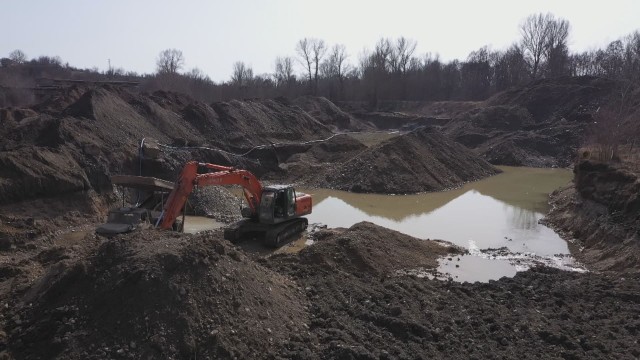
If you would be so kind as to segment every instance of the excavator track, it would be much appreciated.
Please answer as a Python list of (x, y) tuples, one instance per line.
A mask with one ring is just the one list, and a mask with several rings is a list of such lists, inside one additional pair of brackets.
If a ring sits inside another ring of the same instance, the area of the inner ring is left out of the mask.
[(232, 242), (236, 242), (241, 239), (244, 234), (249, 233), (260, 233), (264, 235), (264, 245), (271, 247), (279, 247), (290, 239), (305, 231), (308, 225), (308, 220), (305, 218), (297, 218), (282, 223), (273, 225), (263, 224), (247, 219), (242, 220), (236, 223), (231, 225), (224, 229), (224, 238)]
[(309, 221), (305, 218), (300, 218), (292, 220), (274, 226), (274, 227), (266, 232), (265, 237), (265, 245), (276, 248), (280, 246), (290, 239), (306, 230)]

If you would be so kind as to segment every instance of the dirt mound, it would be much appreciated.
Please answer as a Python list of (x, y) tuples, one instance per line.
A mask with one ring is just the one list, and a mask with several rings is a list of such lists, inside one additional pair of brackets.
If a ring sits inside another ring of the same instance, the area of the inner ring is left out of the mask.
[(624, 272), (640, 272), (640, 178), (638, 174), (620, 165), (606, 164), (585, 160), (576, 164), (574, 185), (552, 193), (553, 208), (545, 220), (558, 229), (570, 241), (576, 239), (580, 245), (574, 247), (574, 253), (577, 258), (599, 270), (612, 270)]
[(35, 105), (33, 108), (37, 113), (53, 114), (57, 114), (80, 99), (85, 92), (91, 88), (84, 86), (73, 85), (69, 87), (58, 89), (57, 91), (40, 103)]
[(486, 101), (487, 105), (492, 106), (498, 105), (519, 106), (524, 108), (530, 113), (537, 123), (546, 122), (563, 118), (573, 121), (587, 122), (592, 120), (591, 114), (605, 101), (606, 101), (615, 89), (617, 85), (615, 81), (609, 79), (587, 76), (580, 77), (566, 77), (537, 80), (523, 87), (511, 89), (495, 95)]
[[(110, 175), (116, 173), (148, 175), (173, 180), (186, 161), (195, 159), (202, 161), (247, 168), (260, 176), (271, 171), (282, 172), (278, 161), (269, 150), (252, 153), (245, 157), (236, 156), (232, 153), (243, 153), (256, 145), (285, 142), (299, 142), (329, 137), (331, 133), (329, 129), (297, 107), (273, 100), (234, 101), (209, 105), (203, 104), (184, 96), (171, 93), (137, 94), (121, 88), (106, 86), (86, 89), (76, 87), (69, 89), (55, 109), (51, 106), (53, 99), (33, 108), (40, 114), (27, 113), (19, 120), (12, 115), (12, 122), (0, 130), (3, 140), (0, 144), (0, 201), (17, 201), (91, 189), (98, 191), (107, 191), (111, 188)], [(159, 159), (138, 159), (138, 146), (143, 138), (153, 139), (161, 144), (172, 145), (176, 148), (164, 147)]]
[[(359, 276), (388, 276), (398, 270), (414, 269), (419, 268), (432, 269), (438, 266), (437, 259), (443, 255), (461, 253), (462, 249), (448, 243), (417, 239), (407, 235), (367, 222), (361, 222), (347, 229), (340, 229), (322, 230), (315, 234), (316, 241), (313, 246), (306, 247), (298, 255), (298, 261), (304, 264), (313, 264), (309, 270), (316, 271), (318, 267), (327, 272), (345, 272)], [(293, 266), (289, 271), (303, 273), (307, 271), (304, 266), (298, 267)], [(282, 260), (288, 259), (283, 255)]]
[(275, 148), (279, 160), (278, 165), (286, 174), (288, 181), (308, 184), (312, 186), (317, 183), (319, 174), (337, 166), (342, 163), (349, 160), (357, 155), (367, 148), (364, 144), (347, 134), (339, 134), (324, 141), (304, 145), (280, 146)]
[(26, 118), (37, 116), (37, 112), (33, 110), (29, 109), (0, 108), (0, 126), (5, 127), (11, 126), (20, 121)]
[(443, 127), (445, 134), (471, 148), (491, 163), (501, 165), (546, 167), (559, 166), (568, 166), (573, 162), (575, 152), (584, 140), (584, 135), (589, 123), (593, 121), (592, 115), (599, 107), (608, 102), (616, 87), (616, 83), (612, 80), (590, 77), (572, 77), (540, 80), (525, 86), (500, 93), (487, 100), (483, 106), (459, 115)]
[(310, 115), (318, 120), (325, 125), (330, 126), (338, 130), (364, 131), (373, 127), (357, 119), (345, 112), (329, 100), (323, 97), (304, 96), (295, 99), (293, 103), (301, 108)]
[(214, 103), (211, 106), (215, 111), (226, 130), (230, 140), (241, 141), (236, 146), (242, 145), (243, 141), (247, 145), (253, 145), (264, 144), (269, 142), (290, 141), (294, 142), (298, 141), (322, 139), (331, 135), (330, 129), (298, 108), (280, 101), (267, 99), (268, 100), (247, 100), (243, 101), (233, 100), (229, 102)]
[(557, 354), (564, 358), (622, 358), (640, 355), (636, 345), (637, 323), (629, 327), (614, 325), (617, 320), (624, 324), (631, 317), (637, 322), (638, 300), (634, 292), (638, 290), (637, 279), (597, 276), (590, 277), (551, 270), (537, 269), (487, 284), (474, 284), (442, 283), (423, 279), (399, 277), (376, 278), (352, 276), (340, 273), (331, 274), (322, 272), (304, 279), (308, 296), (313, 305), (311, 309), (311, 324), (314, 334), (320, 339), (319, 358), (408, 359), (419, 357), (460, 359), (511, 358), (521, 357), (525, 354)]
[(459, 186), (465, 182), (476, 180), (498, 173), (498, 170), (463, 146), (452, 141), (445, 137), (437, 130), (431, 127), (426, 127), (401, 136), (396, 137), (369, 148), (357, 156), (325, 174), (320, 183), (321, 186), (356, 192), (385, 193), (414, 193), (430, 191), (437, 191)]
[(189, 204), (193, 210), (194, 215), (206, 216), (224, 223), (230, 223), (241, 219), (240, 205), (243, 200), (239, 197), (234, 195), (224, 187), (218, 186), (214, 187), (202, 187), (193, 192), (189, 198)]
[(546, 123), (536, 125), (534, 117), (524, 108), (519, 106), (492, 106), (484, 108), (477, 109), (465, 114), (445, 127), (445, 133), (449, 136), (480, 154), (488, 161), (493, 164), (516, 166), (533, 166), (538, 167), (567, 166), (573, 159), (576, 150), (583, 141), (582, 137), (576, 135), (584, 132), (586, 124), (573, 122), (563, 119), (552, 124)]
[(304, 287), (309, 303), (311, 333), (319, 340), (315, 353), (317, 358), (374, 359), (451, 358), (512, 358), (526, 354), (557, 354), (565, 358), (597, 357), (614, 358), (640, 355), (637, 345), (640, 282), (637, 276), (626, 277), (572, 273), (546, 268), (538, 268), (487, 284), (446, 282), (398, 274), (396, 270), (416, 266), (433, 267), (436, 255), (446, 249), (428, 241), (422, 241), (367, 223), (360, 223), (347, 230), (331, 230), (321, 233), (316, 243), (296, 255), (271, 256), (266, 263), (276, 270), (287, 273)]
[(433, 268), (437, 257), (456, 249), (417, 239), (364, 222), (350, 228), (319, 231), (315, 244), (297, 253), (249, 257), (222, 239), (220, 231), (193, 236), (149, 230), (104, 241), (89, 235), (72, 242), (55, 240), (55, 245), (16, 253), (0, 266), (0, 357), (21, 359), (186, 358), (408, 359), (415, 358), (511, 358), (528, 354), (557, 354), (564, 358), (624, 358), (640, 356), (636, 341), (640, 327), (640, 279), (637, 274), (570, 273), (541, 267), (488, 283), (463, 284), (417, 277), (398, 270), (410, 268)]
[(8, 325), (8, 349), (16, 358), (57, 358), (80, 359), (129, 357), (140, 358), (250, 358), (275, 356), (277, 350), (281, 355), (287, 351), (283, 344), (290, 340), (309, 343), (304, 327), (307, 320), (304, 296), (293, 282), (253, 262), (213, 234), (196, 236), (176, 235), (150, 231), (130, 235), (107, 241), (101, 245), (94, 256), (86, 260), (57, 262), (24, 296), (23, 302)]

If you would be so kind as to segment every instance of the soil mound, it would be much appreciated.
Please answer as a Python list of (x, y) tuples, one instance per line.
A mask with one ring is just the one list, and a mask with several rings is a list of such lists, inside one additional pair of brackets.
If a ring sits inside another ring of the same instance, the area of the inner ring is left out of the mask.
[(298, 261), (304, 265), (300, 267), (292, 267), (290, 271), (306, 273), (305, 266), (311, 264), (310, 271), (317, 271), (319, 267), (326, 272), (345, 272), (359, 276), (388, 276), (399, 270), (404, 270), (420, 268), (427, 269), (433, 269), (437, 267), (437, 258), (449, 254), (460, 253), (464, 250), (449, 243), (418, 239), (368, 222), (361, 222), (347, 229), (340, 229), (322, 230), (315, 234), (316, 241), (313, 246), (305, 247), (298, 255)]
[(294, 142), (326, 138), (331, 135), (330, 129), (298, 108), (276, 100), (267, 99), (265, 100), (248, 100), (242, 101), (234, 100), (227, 102), (215, 103), (211, 105), (217, 114), (219, 119), (226, 131), (225, 136), (229, 136), (229, 140), (239, 145), (260, 145), (270, 142), (289, 141)]
[(463, 115), (444, 129), (448, 136), (481, 154), (486, 160), (493, 164), (516, 166), (533, 166), (538, 167), (567, 166), (573, 158), (576, 150), (581, 144), (583, 140), (581, 136), (575, 136), (584, 132), (586, 124), (573, 122), (563, 119), (554, 123), (536, 124), (534, 118), (525, 108), (518, 106), (504, 106), (500, 105), (474, 110)]
[(309, 303), (311, 333), (319, 340), (314, 355), (322, 359), (344, 358), (349, 359), (476, 358), (513, 358), (527, 354), (558, 354), (565, 358), (623, 357), (640, 355), (636, 345), (640, 299), (637, 295), (640, 285), (636, 274), (624, 278), (590, 273), (580, 274), (545, 268), (538, 268), (507, 278), (487, 283), (461, 284), (403, 275), (395, 270), (416, 266), (433, 267), (435, 255), (447, 249), (428, 241), (422, 241), (367, 223), (360, 223), (346, 230), (329, 230), (320, 233), (315, 244), (295, 255), (272, 255), (266, 263), (276, 270), (287, 273), (304, 288)]
[(526, 86), (499, 93), (485, 102), (485, 106), (474, 109), (457, 116), (445, 126), (443, 131), (453, 139), (473, 149), (491, 163), (499, 165), (548, 167), (557, 166), (569, 166), (573, 161), (575, 152), (582, 143), (588, 124), (593, 121), (592, 114), (602, 105), (608, 102), (616, 87), (616, 83), (611, 80), (592, 77), (563, 78), (539, 80)]
[(476, 180), (499, 173), (499, 171), (465, 147), (448, 139), (433, 127), (427, 127), (385, 141), (364, 151), (352, 159), (325, 174), (322, 186), (356, 192), (379, 193), (413, 193), (442, 190), (459, 186), (465, 182)]
[[(357, 224), (350, 228), (319, 231), (315, 244), (297, 254), (281, 254), (253, 259), (221, 239), (220, 231), (193, 236), (149, 230), (108, 240), (86, 238), (33, 251), (32, 257), (15, 259), (0, 267), (0, 357), (21, 359), (186, 358), (404, 359), (421, 358), (513, 358), (527, 354), (557, 354), (564, 358), (627, 358), (640, 356), (636, 341), (640, 330), (640, 279), (637, 274), (575, 273), (545, 268), (537, 268), (489, 283), (460, 283), (431, 280), (397, 270), (416, 267), (433, 268), (436, 256), (456, 250), (432, 242), (415, 239), (368, 223)], [(46, 271), (42, 272), (28, 270), (36, 263)], [(3, 293), (9, 283), (14, 291)]]
[(8, 127), (26, 118), (37, 116), (37, 114), (34, 110), (28, 109), (20, 109), (4, 108), (0, 108), (0, 126), (4, 127)]
[(574, 185), (552, 193), (552, 209), (546, 220), (560, 230), (568, 240), (577, 239), (581, 249), (574, 249), (575, 256), (599, 270), (613, 270), (623, 272), (640, 272), (640, 178), (637, 173), (619, 165), (601, 163), (588, 160), (583, 160), (576, 165), (575, 171)]
[(367, 274), (375, 276), (382, 276), (391, 274), (398, 270), (420, 268), (432, 269), (438, 266), (437, 259), (443, 255), (460, 253), (464, 250), (452, 244), (427, 240), (422, 240), (367, 222), (361, 222), (343, 231), (325, 230), (317, 235), (318, 240), (316, 244), (301, 251), (300, 256), (302, 262), (315, 264), (331, 271), (339, 270), (355, 274)]
[(323, 97), (305, 96), (295, 99), (293, 103), (301, 108), (310, 115), (320, 121), (320, 122), (337, 130), (364, 131), (373, 127), (355, 118), (341, 109), (329, 100)]
[(58, 262), (24, 295), (23, 303), (8, 324), (8, 350), (17, 358), (65, 358), (70, 359), (115, 358), (263, 358), (286, 354), (287, 349), (282, 345), (290, 340), (308, 343), (309, 339), (304, 329), (307, 319), (304, 296), (293, 282), (253, 262), (213, 234), (190, 236), (148, 231), (106, 241), (90, 259)]
[[(0, 133), (4, 139), (0, 144), (0, 201), (16, 201), (88, 190), (107, 191), (111, 188), (110, 177), (112, 173), (120, 173), (153, 176), (173, 180), (185, 162), (193, 159), (250, 169), (260, 176), (271, 171), (282, 172), (278, 160), (270, 149), (260, 152), (252, 152), (245, 157), (235, 156), (257, 145), (285, 142), (300, 142), (330, 137), (331, 130), (295, 106), (274, 100), (235, 101), (206, 105), (181, 95), (170, 93), (136, 94), (124, 89), (106, 86), (87, 89), (75, 87), (55, 99), (33, 108), (41, 113), (8, 111)], [(164, 147), (158, 159), (138, 159), (138, 146), (144, 137), (175, 148)], [(193, 145), (209, 149), (193, 148)]]
[(202, 187), (197, 189), (189, 198), (189, 205), (191, 205), (193, 210), (193, 214), (212, 218), (223, 223), (230, 223), (241, 219), (240, 205), (243, 200), (239, 197), (234, 195), (224, 187), (218, 186), (212, 187)]
[(614, 80), (589, 76), (565, 77), (539, 80), (523, 87), (511, 89), (495, 95), (486, 101), (488, 106), (502, 105), (523, 107), (531, 114), (536, 123), (547, 122), (563, 118), (573, 121), (587, 122), (592, 120), (591, 114), (607, 99), (615, 89), (617, 84)]
[(356, 156), (367, 148), (363, 143), (347, 134), (338, 134), (325, 141), (303, 145), (285, 146), (280, 146), (275, 149), (279, 160), (279, 168), (286, 172), (288, 178), (292, 181), (308, 184), (312, 186), (318, 182), (318, 175)]

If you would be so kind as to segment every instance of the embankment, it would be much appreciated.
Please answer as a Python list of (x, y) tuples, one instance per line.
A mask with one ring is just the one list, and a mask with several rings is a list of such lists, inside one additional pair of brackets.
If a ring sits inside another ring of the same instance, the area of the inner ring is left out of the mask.
[(640, 272), (640, 179), (638, 173), (623, 165), (597, 162), (589, 160), (581, 160), (575, 167), (575, 177), (572, 185), (554, 192), (551, 197), (552, 209), (545, 220), (564, 235), (566, 239), (573, 242), (573, 252), (577, 258), (597, 270), (613, 270), (621, 272)]

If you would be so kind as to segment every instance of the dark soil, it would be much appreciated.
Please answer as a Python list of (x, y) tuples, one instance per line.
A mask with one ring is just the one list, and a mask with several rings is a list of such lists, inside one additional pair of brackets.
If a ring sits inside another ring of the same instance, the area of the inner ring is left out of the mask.
[(220, 234), (190, 236), (150, 231), (120, 237), (103, 242), (89, 257), (73, 259), (60, 255), (40, 278), (10, 306), (12, 310), (7, 322), (8, 343), (3, 343), (16, 358), (54, 358), (77, 359), (130, 358), (263, 358), (288, 353), (283, 344), (294, 338), (300, 343), (308, 343), (310, 339), (305, 327), (308, 322), (307, 305), (304, 294), (294, 282), (255, 263), (220, 239)]
[(317, 119), (324, 124), (331, 127), (336, 130), (342, 130), (357, 131), (370, 130), (375, 129), (373, 125), (367, 123), (357, 119), (349, 113), (345, 112), (329, 100), (323, 97), (303, 96), (294, 100), (293, 103), (301, 108), (310, 115)]
[(10, 359), (194, 358), (399, 359), (432, 358), (603, 358), (632, 359), (640, 356), (637, 340), (640, 330), (640, 279), (636, 275), (621, 277), (611, 274), (577, 274), (548, 269), (535, 269), (486, 284), (455, 283), (403, 275), (399, 270), (410, 268), (434, 268), (437, 257), (460, 250), (444, 243), (420, 240), (368, 223), (359, 223), (348, 229), (325, 230), (316, 235), (316, 244), (292, 255), (250, 256), (222, 239), (220, 231), (191, 236), (148, 230), (103, 241), (91, 234), (75, 241), (57, 239), (57, 244), (31, 251), (32, 256), (16, 255), (16, 259), (0, 266), (0, 356)]
[(379, 193), (413, 193), (442, 190), (459, 186), (466, 182), (480, 179), (498, 173), (499, 171), (465, 147), (445, 137), (437, 130), (431, 127), (427, 127), (385, 141), (364, 151), (357, 156), (325, 174), (319, 183), (320, 186), (356, 192)]
[(554, 226), (570, 241), (574, 242), (575, 248), (573, 252), (577, 258), (598, 270), (614, 270), (620, 272), (640, 272), (640, 178), (636, 172), (621, 164), (609, 164), (587, 160), (576, 163), (574, 184), (552, 193), (552, 210), (546, 219), (548, 223)]
[(536, 81), (524, 87), (510, 90), (497, 94), (485, 102), (484, 105), (457, 116), (443, 128), (447, 135), (473, 149), (491, 163), (498, 165), (547, 167), (567, 167), (574, 161), (577, 149), (583, 144), (585, 135), (597, 109), (611, 101), (612, 96), (616, 96), (616, 82), (594, 77), (574, 77), (570, 78), (547, 79)]
[[(235, 101), (207, 105), (175, 93), (139, 94), (113, 87), (84, 88), (72, 87), (31, 109), (2, 109), (0, 117), (0, 359), (206, 358), (385, 359), (448, 358), (595, 358), (634, 359), (640, 357), (640, 279), (638, 269), (639, 182), (637, 174), (625, 167), (586, 162), (576, 165), (576, 187), (556, 192), (549, 221), (575, 239), (575, 256), (600, 271), (581, 274), (538, 268), (485, 284), (454, 283), (417, 277), (406, 269), (434, 273), (439, 256), (454, 256), (462, 251), (446, 242), (419, 240), (369, 223), (316, 232), (314, 245), (289, 255), (244, 251), (222, 239), (222, 231), (189, 235), (146, 229), (108, 239), (94, 235), (95, 225), (104, 221), (105, 211), (117, 201), (109, 176), (117, 173), (149, 175), (172, 180), (188, 159), (248, 168), (263, 179), (303, 182), (355, 191), (398, 193), (442, 190), (497, 173), (496, 169), (468, 149), (428, 127), (368, 147), (348, 135), (338, 135), (325, 142), (308, 142), (333, 136), (331, 129), (357, 127), (363, 119), (340, 112), (324, 99), (303, 98), (306, 111), (284, 99)], [(610, 90), (607, 80), (580, 78), (541, 81), (497, 96), (485, 104), (402, 105), (401, 114), (392, 109), (375, 109), (383, 123), (390, 113), (400, 126), (410, 127), (431, 121), (493, 162), (547, 166), (564, 164), (592, 111)], [(195, 193), (191, 202), (196, 211), (226, 222), (235, 200), (225, 189)], [(141, 139), (162, 149), (158, 156), (137, 156)]]
[[(185, 162), (192, 159), (247, 168), (260, 175), (273, 171), (279, 171), (277, 159), (268, 150), (243, 157), (232, 154), (245, 152), (254, 146), (322, 139), (332, 134), (328, 127), (295, 106), (274, 100), (252, 100), (206, 105), (174, 93), (137, 94), (116, 88), (106, 87), (86, 89), (76, 87), (47, 102), (41, 104), (26, 112), (4, 111), (0, 147), (0, 201), (9, 202), (88, 190), (111, 191), (110, 174), (122, 173), (149, 175), (172, 180)], [(138, 160), (138, 146), (143, 138), (163, 144), (174, 145), (173, 149), (163, 148), (159, 158)], [(180, 149), (185, 146), (202, 146), (210, 149)]]

